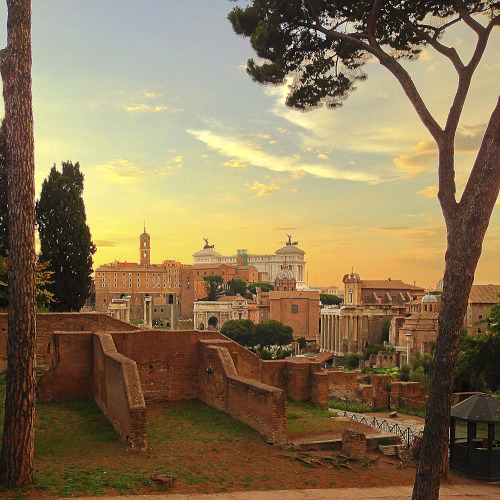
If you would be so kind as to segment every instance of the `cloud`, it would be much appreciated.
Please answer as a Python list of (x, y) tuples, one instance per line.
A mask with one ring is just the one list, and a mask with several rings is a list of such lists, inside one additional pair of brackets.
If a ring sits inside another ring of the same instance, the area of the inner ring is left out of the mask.
[(272, 228), (272, 231), (278, 232), (295, 231), (298, 229), (295, 227), (275, 227), (277, 228)]
[(418, 159), (412, 156), (403, 154), (393, 160), (395, 168), (401, 173), (401, 178), (410, 178), (415, 177), (425, 172), (426, 168), (422, 166)]
[(103, 165), (99, 165), (95, 168), (104, 174), (104, 178), (112, 182), (115, 182), (121, 184), (127, 184), (135, 181), (140, 176), (144, 174), (144, 170), (137, 167), (132, 163), (124, 159), (118, 159)]
[(248, 167), (248, 163), (232, 159), (222, 164), (222, 166), (226, 166), (232, 168), (243, 168)]
[(433, 198), (437, 197), (438, 191), (438, 186), (436, 185), (431, 185), (418, 192), (417, 193), (422, 195), (428, 198)]
[(409, 227), (405, 226), (396, 226), (390, 227), (381, 226), (377, 227), (373, 227), (369, 228), (372, 230), (381, 231), (387, 232), (385, 231), (391, 231), (389, 232), (396, 231), (404, 231), (409, 229)]
[(274, 154), (269, 154), (253, 145), (242, 140), (226, 136), (218, 135), (208, 130), (196, 130), (188, 129), (187, 132), (192, 135), (198, 140), (204, 143), (210, 148), (222, 155), (238, 161), (277, 172), (303, 172), (321, 178), (346, 180), (356, 182), (365, 182), (371, 184), (376, 184), (380, 182), (378, 178), (371, 173), (366, 173), (357, 171), (350, 169), (342, 169), (336, 168), (330, 165), (311, 163), (306, 163), (288, 156), (278, 156)]
[(431, 165), (436, 162), (437, 154), (437, 145), (432, 141), (424, 141), (424, 140), (417, 143), (417, 145), (412, 148), (412, 153), (402, 154), (398, 157), (393, 159), (394, 166), (403, 179), (416, 177), (429, 170)]
[(387, 226), (371, 227), (370, 229), (375, 231), (391, 233), (394, 234), (396, 239), (401, 240), (423, 241), (440, 234), (444, 231), (444, 226), (433, 225), (435, 226), (414, 227), (402, 226)]
[(97, 247), (114, 247), (116, 243), (103, 240), (95, 240), (94, 243)]
[(321, 153), (320, 152), (317, 156), (318, 159), (327, 160), (330, 158), (326, 155)]
[(486, 127), (486, 123), (476, 124), (467, 126), (463, 126), (457, 131), (455, 143), (456, 151), (463, 152), (477, 152), (481, 144)]
[(165, 112), (174, 113), (182, 112), (182, 109), (171, 109), (163, 105), (153, 106), (146, 104), (142, 103), (134, 106), (125, 106), (125, 110), (128, 112), (156, 113), (161, 113)]
[(420, 54), (419, 57), (422, 61), (429, 61), (433, 59), (433, 53), (426, 49), (423, 49)]
[(145, 92), (143, 96), (149, 99), (150, 98), (155, 98), (162, 97), (160, 96), (162, 95), (151, 92)]
[(262, 139), (268, 139), (270, 138), (270, 134), (257, 134), (257, 136), (255, 137)]
[(276, 144), (276, 140), (272, 140), (268, 142), (270, 143), (268, 144)]
[(259, 183), (259, 182), (255, 180), (253, 184), (246, 183), (246, 187), (257, 192), (252, 198), (258, 198), (270, 195), (274, 190), (280, 190), (280, 187), (274, 183), (268, 184)]

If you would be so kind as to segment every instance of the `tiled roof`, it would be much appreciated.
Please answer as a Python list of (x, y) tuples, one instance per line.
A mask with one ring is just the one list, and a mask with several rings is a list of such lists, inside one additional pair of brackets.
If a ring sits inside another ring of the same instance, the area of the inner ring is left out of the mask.
[(362, 280), (362, 289), (379, 289), (412, 290), (423, 291), (423, 288), (405, 283), (401, 280), (393, 280)]
[(500, 285), (487, 284), (489, 285), (473, 285), (469, 297), (469, 303), (478, 303), (489, 304), (500, 303), (500, 298), (497, 297), (496, 294), (500, 293)]

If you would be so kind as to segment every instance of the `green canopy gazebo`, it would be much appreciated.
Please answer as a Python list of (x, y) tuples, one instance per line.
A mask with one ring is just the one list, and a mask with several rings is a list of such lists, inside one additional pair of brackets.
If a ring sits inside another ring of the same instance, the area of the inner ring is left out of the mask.
[[(494, 426), (500, 425), (500, 402), (491, 396), (482, 394), (472, 396), (451, 408), (450, 443), (450, 469), (455, 472), (479, 480), (491, 482), (500, 481), (500, 440)], [(457, 438), (456, 425), (459, 420), (467, 423), (467, 434), (466, 438)], [(478, 437), (478, 423), (480, 432), (484, 437)]]

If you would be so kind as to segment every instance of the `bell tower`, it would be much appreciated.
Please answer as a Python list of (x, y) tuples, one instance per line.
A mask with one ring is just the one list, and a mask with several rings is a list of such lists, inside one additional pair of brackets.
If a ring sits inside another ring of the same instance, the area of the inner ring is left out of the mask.
[(150, 235), (146, 232), (146, 228), (144, 226), (144, 232), (140, 236), (140, 267), (150, 267), (150, 250), (151, 252), (150, 243)]

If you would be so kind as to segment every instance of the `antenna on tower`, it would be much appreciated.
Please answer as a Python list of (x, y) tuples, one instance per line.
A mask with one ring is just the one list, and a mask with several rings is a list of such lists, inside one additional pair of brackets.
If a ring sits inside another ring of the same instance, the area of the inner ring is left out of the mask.
[(144, 222), (144, 233), (146, 233), (145, 219)]

